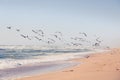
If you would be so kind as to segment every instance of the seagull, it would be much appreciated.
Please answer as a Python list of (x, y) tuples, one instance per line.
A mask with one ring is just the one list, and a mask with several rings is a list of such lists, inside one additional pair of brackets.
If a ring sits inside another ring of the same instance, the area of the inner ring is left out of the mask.
[(47, 38), (53, 42), (54, 42), (56, 41), (50, 38)]
[(41, 39), (36, 36), (35, 37), (36, 39), (40, 41), (43, 40)]
[(85, 40), (83, 38), (75, 37), (76, 38), (71, 37), (71, 39), (76, 40), (80, 40), (78, 41), (83, 40)]
[(78, 40), (85, 41), (85, 39), (81, 38), (77, 38)]
[[(38, 35), (44, 37), (44, 34), (42, 30), (38, 30), (38, 31), (33, 30), (31, 31)], [(42, 33), (39, 33), (40, 32)]]
[(60, 32), (54, 32), (60, 34), (61, 37), (62, 35), (62, 33)]
[(61, 40), (60, 36), (58, 39)]
[(36, 34), (38, 33), (34, 30), (31, 31), (34, 32)]
[[(42, 30), (38, 30), (38, 35), (42, 36), (43, 38), (44, 36), (44, 32)], [(39, 32), (40, 32), (40, 33), (39, 34)]]
[(83, 44), (77, 43), (71, 43), (75, 46), (79, 46)]
[(22, 34), (20, 35), (24, 38), (28, 38), (27, 39), (31, 40), (31, 39), (28, 35), (26, 36)]
[(70, 38), (76, 41), (82, 41), (82, 42), (86, 41), (86, 39), (77, 37), (74, 38), (72, 37)]
[(99, 43), (95, 43), (91, 46), (96, 46), (96, 47), (101, 45)]
[(50, 44), (51, 44), (55, 43), (55, 40), (54, 40), (50, 38), (49, 37), (47, 43)]
[(61, 40), (60, 36), (59, 38), (58, 35), (54, 34), (53, 36), (58, 39)]
[(21, 31), (19, 30), (21, 29), (16, 29), (17, 32)]
[(100, 39), (98, 38), (95, 40), (100, 43), (103, 41), (98, 40)]
[(87, 34), (85, 33), (83, 33), (86, 38), (87, 36)]
[(37, 33), (39, 34), (37, 35), (44, 37), (44, 35), (42, 34)]
[(83, 33), (80, 32), (79, 34), (83, 34), (86, 38), (87, 36), (87, 34), (83, 32)]
[(6, 27), (9, 29), (11, 29), (11, 27)]
[(56, 38), (58, 38), (58, 36), (56, 35), (52, 35)]
[(93, 44), (96, 46), (100, 46), (100, 44), (98, 43)]
[(40, 32), (42, 33), (40, 34), (44, 34), (44, 32), (42, 30), (37, 30)]
[(32, 39), (27, 35), (26, 38), (30, 40)]
[(20, 35), (24, 38), (26, 38), (26, 36), (22, 34)]
[(48, 41), (46, 42), (49, 44), (52, 42)]
[(47, 41), (48, 44), (54, 44), (50, 41)]

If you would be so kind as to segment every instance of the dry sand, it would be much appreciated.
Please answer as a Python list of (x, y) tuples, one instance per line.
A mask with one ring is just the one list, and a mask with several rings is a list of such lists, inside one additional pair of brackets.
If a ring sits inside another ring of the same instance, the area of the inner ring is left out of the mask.
[(16, 79), (19, 80), (120, 80), (120, 49), (112, 49), (112, 51), (106, 52), (103, 53), (90, 55), (89, 57), (81, 59), (77, 59), (73, 61), (83, 62), (79, 65), (75, 66), (71, 68), (68, 68), (64, 70), (53, 72), (41, 75), (37, 75), (29, 77), (22, 78), (20, 79)]

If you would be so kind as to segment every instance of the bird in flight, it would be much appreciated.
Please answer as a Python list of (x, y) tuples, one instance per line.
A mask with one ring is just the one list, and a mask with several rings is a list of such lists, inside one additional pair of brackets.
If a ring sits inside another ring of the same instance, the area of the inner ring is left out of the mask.
[(80, 32), (79, 34), (83, 34), (86, 38), (87, 36), (87, 34), (83, 32), (83, 33)]
[(24, 38), (26, 38), (26, 36), (22, 34), (20, 35)]
[(11, 27), (7, 27), (7, 29), (11, 29)]
[(43, 40), (41, 39), (36, 36), (35, 37), (36, 39), (40, 41)]
[(20, 32), (20, 29), (16, 29), (17, 32)]
[(20, 34), (23, 38), (27, 38), (27, 39), (31, 40), (31, 39), (28, 35), (26, 36), (22, 34)]

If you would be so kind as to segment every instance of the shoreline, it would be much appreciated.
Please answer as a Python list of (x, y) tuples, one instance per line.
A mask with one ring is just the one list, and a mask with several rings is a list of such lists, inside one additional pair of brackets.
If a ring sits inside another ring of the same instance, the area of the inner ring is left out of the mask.
[[(31, 76), (39, 74), (45, 74), (49, 72), (52, 72), (61, 70), (77, 65), (81, 63), (73, 61), (73, 59), (82, 58), (83, 58), (91, 54), (93, 54), (97, 52), (102, 52), (102, 50), (96, 50), (92, 51), (86, 52), (77, 53), (73, 54), (75, 53), (70, 54), (72, 53), (68, 54), (64, 54), (64, 55), (68, 55), (68, 57), (66, 56), (67, 58), (71, 56), (73, 56), (69, 59), (54, 61), (44, 62), (40, 63), (42, 62), (35, 64), (21, 65), (17, 67), (10, 68), (4, 69), (0, 69), (0, 79), (4, 80), (8, 79), (7, 80), (9, 79), (10, 80), (12, 79), (13, 80), (17, 78), (28, 77), (26, 76)], [(61, 55), (63, 55), (62, 53)], [(64, 59), (64, 56), (63, 57)]]
[(70, 61), (58, 61), (60, 62), (55, 61), (53, 62), (47, 62), (34, 65), (20, 66), (22, 67), (12, 68), (8, 69), (0, 70), (0, 80), (15, 80), (17, 78), (25, 77), (34, 75), (41, 74), (41, 75), (44, 74), (51, 72), (52, 72), (68, 68), (69, 67), (75, 66), (76, 65), (80, 63), (74, 62), (74, 63)]
[[(32, 57), (34, 58), (27, 58), (19, 59), (9, 58), (3, 59), (5, 58), (1, 59), (0, 60), (0, 65), (1, 63), (0, 70), (2, 69), (15, 68), (21, 66), (31, 65), (38, 64), (46, 62), (62, 61), (69, 60), (70, 60), (77, 57), (82, 57), (87, 54), (94, 53), (90, 51), (81, 51), (83, 52), (73, 53), (74, 52), (70, 53), (56, 53), (50, 54), (52, 53), (46, 54), (45, 52), (45, 55), (40, 55), (39, 57), (39, 55), (34, 57), (34, 56)], [(36, 55), (34, 53), (33, 53), (33, 55)], [(14, 56), (12, 53), (11, 55)], [(24, 55), (22, 54), (21, 54), (22, 56)], [(7, 55), (9, 56), (9, 55), (11, 54)], [(4, 54), (3, 55), (4, 57)]]
[(34, 75), (29, 77), (25, 77), (18, 79), (15, 80), (118, 80), (120, 79), (119, 74), (120, 76), (120, 49), (111, 49), (111, 51), (105, 52), (97, 52), (100, 54), (91, 54), (85, 58), (80, 59), (76, 58), (78, 59), (74, 59), (71, 61), (80, 62), (81, 62), (81, 64), (76, 66), (70, 67), (69, 68), (58, 71), (55, 71), (40, 75), (41, 74)]

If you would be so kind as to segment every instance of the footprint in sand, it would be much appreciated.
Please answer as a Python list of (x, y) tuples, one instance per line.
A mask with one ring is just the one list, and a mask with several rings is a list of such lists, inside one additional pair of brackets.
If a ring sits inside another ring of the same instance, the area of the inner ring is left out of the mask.
[(75, 70), (69, 70), (67, 71), (62, 71), (65, 72), (73, 72)]
[(118, 68), (116, 68), (116, 71), (120, 71), (120, 69)]

